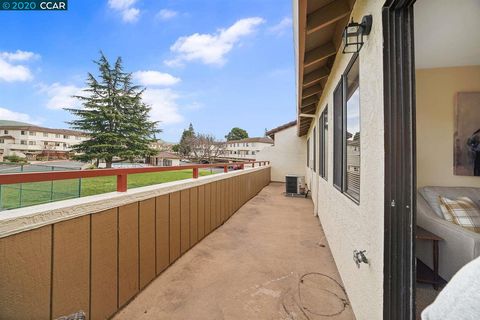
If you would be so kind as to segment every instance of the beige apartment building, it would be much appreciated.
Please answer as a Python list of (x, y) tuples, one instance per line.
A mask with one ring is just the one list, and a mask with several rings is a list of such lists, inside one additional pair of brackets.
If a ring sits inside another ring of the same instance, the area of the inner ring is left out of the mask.
[(0, 152), (2, 156), (16, 155), (33, 160), (38, 156), (50, 158), (66, 158), (71, 150), (73, 146), (89, 138), (85, 134), (79, 131), (64, 129), (57, 129), (42, 127), (22, 122), (6, 120), (0, 120)]
[(273, 145), (273, 140), (268, 137), (253, 137), (240, 140), (233, 140), (225, 142), (225, 149), (223, 153), (222, 157), (228, 158), (239, 159), (248, 160), (246, 159), (256, 160), (259, 152), (265, 148)]

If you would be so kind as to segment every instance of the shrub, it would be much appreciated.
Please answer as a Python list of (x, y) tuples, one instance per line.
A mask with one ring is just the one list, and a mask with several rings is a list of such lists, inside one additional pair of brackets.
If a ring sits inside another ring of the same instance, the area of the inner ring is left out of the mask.
[(16, 155), (12, 155), (10, 156), (5, 156), (4, 159), (6, 162), (19, 163), (27, 163), (27, 160), (23, 158)]

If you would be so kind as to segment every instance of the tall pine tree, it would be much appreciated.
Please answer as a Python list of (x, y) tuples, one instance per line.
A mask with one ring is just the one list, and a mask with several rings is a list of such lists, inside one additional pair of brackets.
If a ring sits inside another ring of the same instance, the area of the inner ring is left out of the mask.
[(194, 136), (195, 138), (195, 132), (192, 123), (190, 123), (188, 129), (184, 129), (183, 133), (182, 134), (180, 142), (179, 141), (178, 151), (181, 155), (185, 157), (189, 157), (190, 156), (192, 151), (191, 148), (191, 141)]
[(162, 131), (157, 128), (158, 122), (150, 121), (149, 114), (151, 108), (142, 101), (142, 94), (144, 90), (139, 86), (133, 85), (131, 73), (124, 73), (120, 56), (112, 67), (102, 52), (99, 61), (94, 61), (99, 70), (98, 79), (89, 72), (86, 83), (87, 87), (83, 96), (75, 96), (83, 105), (83, 109), (65, 108), (77, 118), (69, 123), (72, 128), (86, 132), (90, 138), (74, 146), (73, 150), (78, 154), (75, 158), (82, 161), (105, 160), (107, 168), (111, 168), (113, 161), (132, 160), (137, 157), (145, 157), (153, 155), (157, 152), (149, 146), (155, 139), (155, 134)]

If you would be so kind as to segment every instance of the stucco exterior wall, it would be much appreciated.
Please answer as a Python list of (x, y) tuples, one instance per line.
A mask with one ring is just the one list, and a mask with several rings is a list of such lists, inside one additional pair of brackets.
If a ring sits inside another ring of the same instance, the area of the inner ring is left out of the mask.
[[(325, 233), (357, 319), (374, 320), (383, 318), (384, 218), (384, 140), (383, 87), (383, 61), (382, 6), (385, 1), (357, 0), (352, 13), (354, 21), (360, 21), (364, 15), (372, 14), (373, 18), (372, 30), (359, 54), (360, 70), (360, 110), (361, 132), (361, 177), (360, 204), (356, 204), (333, 186), (333, 92), (353, 55), (339, 52), (324, 90), (315, 119), (307, 136), (312, 139), (313, 129), (318, 123), (319, 116), (325, 107), (329, 105), (328, 164), (328, 181), (322, 178), (307, 167), (306, 177), (312, 191), (312, 197)], [(352, 257), (354, 249), (366, 251), (366, 255), (369, 260), (369, 265), (362, 264), (359, 270), (353, 261)], [(317, 145), (317, 161), (319, 157)]]
[(455, 94), (460, 92), (480, 91), (480, 66), (469, 66), (465, 67), (459, 67), (424, 69), (416, 70), (416, 98), (417, 152), (417, 187), (430, 185), (437, 186), (463, 186), (480, 187), (480, 177), (454, 175), (454, 157), (455, 103)]
[(275, 144), (272, 146), (266, 147), (257, 154), (257, 161), (261, 161), (266, 160), (270, 161), (271, 169), (271, 177), (272, 181), (281, 182), (285, 182), (285, 175), (292, 174), (304, 176), (305, 174), (306, 152), (306, 138), (297, 136), (297, 128), (294, 126), (276, 133), (275, 134)]

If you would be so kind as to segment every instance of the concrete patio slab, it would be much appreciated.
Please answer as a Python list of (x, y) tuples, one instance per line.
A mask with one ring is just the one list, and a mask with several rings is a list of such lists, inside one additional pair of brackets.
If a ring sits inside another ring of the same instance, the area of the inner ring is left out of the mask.
[(126, 319), (297, 319), (305, 320), (324, 319), (355, 319), (321, 226), (313, 214), (313, 205), (311, 199), (284, 197), (284, 184), (272, 183), (245, 205), (222, 226), (205, 238), (156, 279), (132, 301), (113, 318), (117, 320)]

